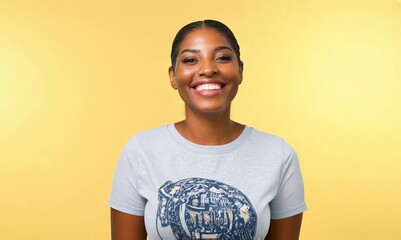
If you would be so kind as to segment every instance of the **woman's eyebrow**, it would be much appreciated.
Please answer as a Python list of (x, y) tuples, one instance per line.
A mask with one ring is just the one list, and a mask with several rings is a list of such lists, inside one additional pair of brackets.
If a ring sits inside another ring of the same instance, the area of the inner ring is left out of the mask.
[(199, 51), (201, 50), (193, 49), (184, 49), (184, 50), (180, 52), (179, 56), (186, 52), (197, 53), (201, 52)]
[[(214, 53), (215, 52), (222, 50), (229, 50), (230, 52), (234, 52), (233, 51), (230, 47), (226, 46), (219, 46), (213, 49)], [(186, 52), (194, 53), (198, 53), (201, 51), (198, 49), (185, 49), (181, 51), (179, 55), (179, 56)]]
[(230, 51), (233, 52), (233, 51), (230, 47), (226, 46), (221, 46), (217, 47), (213, 50), (216, 52), (221, 50), (225, 50), (225, 49)]

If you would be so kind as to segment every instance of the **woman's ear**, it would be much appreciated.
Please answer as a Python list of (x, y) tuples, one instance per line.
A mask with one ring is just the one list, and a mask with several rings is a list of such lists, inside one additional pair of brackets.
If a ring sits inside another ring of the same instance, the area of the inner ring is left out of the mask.
[(240, 78), (238, 84), (240, 85), (242, 83), (243, 79), (243, 65), (244, 65), (242, 61), (241, 60), (239, 64)]
[(175, 78), (175, 73), (173, 67), (169, 67), (168, 73), (169, 72), (170, 83), (174, 90), (175, 89), (176, 91), (177, 87), (177, 86)]

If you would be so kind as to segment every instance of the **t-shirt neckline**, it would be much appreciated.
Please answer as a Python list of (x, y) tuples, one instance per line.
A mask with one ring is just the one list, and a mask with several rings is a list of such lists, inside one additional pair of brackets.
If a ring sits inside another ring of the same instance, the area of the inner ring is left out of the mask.
[(206, 154), (222, 154), (230, 152), (235, 150), (242, 146), (251, 133), (252, 128), (246, 125), (241, 133), (237, 138), (230, 142), (226, 144), (220, 145), (203, 145), (194, 143), (183, 137), (177, 130), (174, 124), (172, 123), (167, 125), (167, 130), (174, 141), (178, 143), (182, 147), (195, 152)]

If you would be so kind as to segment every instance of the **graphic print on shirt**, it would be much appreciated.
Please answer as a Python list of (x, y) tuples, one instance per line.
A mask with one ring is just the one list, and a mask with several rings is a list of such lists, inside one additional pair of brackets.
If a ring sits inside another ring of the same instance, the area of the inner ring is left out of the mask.
[(249, 200), (240, 190), (218, 181), (200, 178), (188, 178), (175, 182), (168, 181), (159, 188), (159, 203), (156, 222), (157, 226), (157, 231), (161, 239), (160, 229), (170, 227), (172, 232), (176, 238), (181, 240), (200, 239), (222, 239), (233, 240), (235, 239), (248, 240), (255, 238), (257, 217), (255, 210)]

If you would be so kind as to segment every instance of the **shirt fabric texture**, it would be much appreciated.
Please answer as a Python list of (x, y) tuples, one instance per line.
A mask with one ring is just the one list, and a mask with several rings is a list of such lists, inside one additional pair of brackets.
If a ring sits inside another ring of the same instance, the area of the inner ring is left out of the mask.
[(145, 217), (145, 224), (149, 239), (264, 239), (267, 234), (271, 219), (281, 219), (301, 213), (307, 209), (304, 199), (304, 188), (298, 158), (292, 147), (281, 138), (246, 126), (240, 136), (228, 144), (212, 146), (194, 144), (180, 135), (172, 123), (164, 126), (138, 133), (129, 140), (122, 152), (116, 168), (109, 204), (111, 208), (126, 213)]

